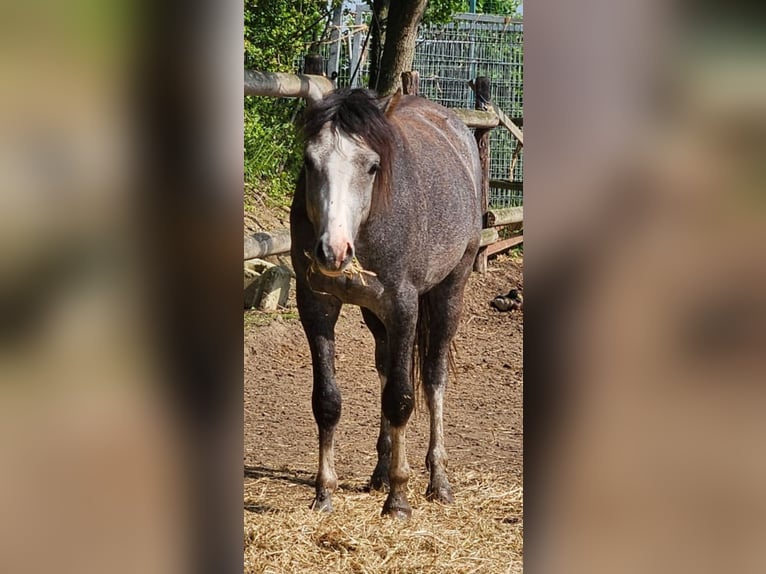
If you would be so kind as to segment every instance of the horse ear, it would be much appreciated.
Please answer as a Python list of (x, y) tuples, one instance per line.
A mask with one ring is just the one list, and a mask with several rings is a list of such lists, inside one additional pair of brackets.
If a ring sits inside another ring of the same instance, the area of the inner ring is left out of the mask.
[(391, 96), (385, 104), (385, 107), (383, 108), (383, 112), (386, 117), (390, 117), (400, 100), (402, 95), (402, 88), (400, 87), (393, 96)]

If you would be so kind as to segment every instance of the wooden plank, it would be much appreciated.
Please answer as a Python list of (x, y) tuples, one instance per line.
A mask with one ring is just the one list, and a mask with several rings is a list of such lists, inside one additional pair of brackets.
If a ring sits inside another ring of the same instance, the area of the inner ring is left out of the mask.
[(524, 20), (521, 18), (512, 18), (508, 16), (486, 14), (465, 13), (461, 14), (457, 14), (453, 16), (454, 20), (458, 20), (470, 23), (482, 22), (505, 25), (506, 26), (512, 24), (523, 24)]
[(492, 102), (488, 102), (487, 108), (493, 111), (497, 116), (500, 124), (507, 128), (517, 139), (523, 146), (523, 132), (497, 105)]
[(519, 206), (520, 207), (511, 207), (505, 208), (489, 209), (487, 213), (487, 225), (492, 227), (499, 225), (503, 225), (522, 222), (523, 220), (523, 207)]
[(512, 181), (508, 180), (494, 179), (490, 181), (490, 187), (502, 189), (515, 190), (519, 191), (523, 191), (523, 182)]
[(493, 255), (511, 248), (522, 243), (523, 243), (523, 235), (519, 235), (511, 238), (499, 241), (487, 247), (486, 252), (488, 256)]
[(499, 237), (498, 230), (495, 227), (482, 229), (481, 234), (481, 238), (480, 247), (485, 247), (494, 243), (498, 241)]
[(470, 128), (483, 129), (490, 129), (499, 126), (499, 118), (492, 112), (476, 110), (471, 110), (455, 108), (451, 108), (451, 109), (466, 126)]

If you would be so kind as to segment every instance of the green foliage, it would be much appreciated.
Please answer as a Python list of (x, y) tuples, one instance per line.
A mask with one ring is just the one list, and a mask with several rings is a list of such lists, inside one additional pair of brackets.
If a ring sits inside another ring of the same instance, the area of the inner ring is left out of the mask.
[[(429, 0), (423, 20), (423, 24), (442, 24), (450, 22), (454, 14), (469, 12), (469, 0)], [(476, 0), (476, 13), (483, 14), (489, 14), (513, 16), (517, 14), (518, 8), (521, 4), (523, 0)]]
[(245, 67), (275, 72), (287, 72), (292, 71), (295, 59), (304, 53), (306, 44), (316, 39), (324, 27), (324, 22), (327, 17), (326, 2), (321, 0), (305, 1), (278, 0), (244, 0), (245, 46)]
[(512, 16), (517, 15), (518, 7), (522, 4), (522, 0), (476, 0), (476, 13)]
[[(247, 195), (255, 189), (277, 200), (287, 202), (293, 191), (300, 164), (300, 149), (295, 120), (302, 104), (299, 100), (255, 97), (246, 97), (244, 104), (244, 163), (247, 207)], [(321, 35), (327, 18), (327, 3), (322, 0), (244, 0), (244, 59), (246, 68), (275, 72), (293, 72), (298, 59), (307, 52), (309, 45)]]
[(429, 0), (423, 19), (423, 24), (442, 24), (450, 22), (454, 14), (468, 12), (469, 0)]
[(292, 194), (299, 169), (301, 156), (297, 130), (293, 119), (302, 104), (299, 100), (255, 98), (246, 103), (244, 113), (244, 157), (245, 182), (248, 193), (256, 190), (280, 201), (285, 201)]

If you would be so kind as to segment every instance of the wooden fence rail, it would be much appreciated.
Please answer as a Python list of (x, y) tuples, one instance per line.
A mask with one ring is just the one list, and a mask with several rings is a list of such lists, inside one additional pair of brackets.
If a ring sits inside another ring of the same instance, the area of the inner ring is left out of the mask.
[(291, 239), (289, 230), (281, 230), (272, 232), (260, 232), (244, 238), (244, 260), (259, 258), (289, 252), (291, 244)]
[(282, 97), (297, 97), (305, 99), (311, 103), (321, 100), (323, 96), (335, 89), (333, 83), (325, 77), (317, 75), (311, 75), (263, 72), (251, 70), (245, 70), (244, 95), (255, 96)]
[[(327, 77), (316, 75), (263, 72), (252, 70), (245, 70), (244, 95), (252, 96), (283, 97), (295, 97), (305, 99), (311, 103), (321, 100), (323, 96), (335, 89), (333, 83)], [(499, 125), (500, 121), (497, 115), (490, 111), (451, 109), (469, 128), (490, 129)]]

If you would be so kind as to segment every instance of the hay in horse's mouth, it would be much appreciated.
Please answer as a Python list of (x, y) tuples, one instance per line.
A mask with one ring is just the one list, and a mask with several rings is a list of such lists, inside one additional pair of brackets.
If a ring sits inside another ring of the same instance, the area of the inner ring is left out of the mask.
[(316, 261), (308, 251), (304, 251), (304, 253), (311, 263), (309, 267), (309, 272), (319, 272), (329, 277), (335, 278), (344, 275), (352, 279), (357, 276), (363, 285), (366, 285), (364, 275), (376, 277), (376, 273), (363, 268), (361, 264), (355, 256), (353, 257), (351, 262), (347, 267), (340, 271), (333, 271), (327, 270), (318, 265)]

